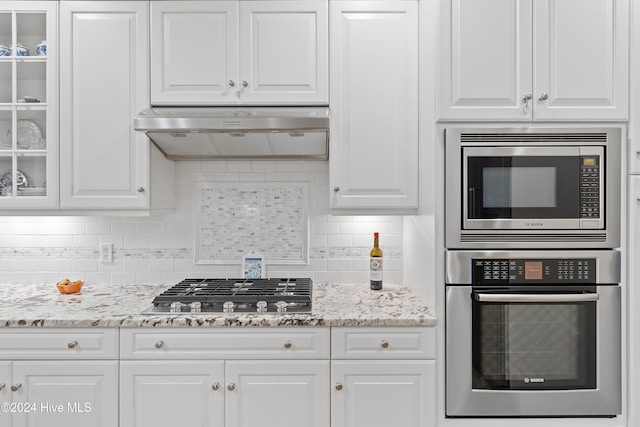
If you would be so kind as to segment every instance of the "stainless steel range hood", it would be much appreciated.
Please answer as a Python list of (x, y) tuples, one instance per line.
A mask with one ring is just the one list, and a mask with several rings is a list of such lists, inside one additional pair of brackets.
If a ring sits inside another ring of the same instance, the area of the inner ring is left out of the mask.
[(134, 129), (145, 133), (167, 158), (174, 160), (229, 159), (305, 159), (328, 160), (329, 111), (326, 107), (153, 107), (140, 112), (134, 120)]

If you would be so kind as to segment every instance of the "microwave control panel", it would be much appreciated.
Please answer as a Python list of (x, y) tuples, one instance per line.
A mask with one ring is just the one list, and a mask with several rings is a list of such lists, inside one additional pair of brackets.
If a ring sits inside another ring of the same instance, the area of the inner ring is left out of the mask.
[(580, 210), (581, 218), (600, 218), (600, 177), (599, 156), (580, 156)]
[(472, 259), (472, 284), (565, 284), (579, 283), (584, 284), (596, 283), (596, 259), (487, 259)]

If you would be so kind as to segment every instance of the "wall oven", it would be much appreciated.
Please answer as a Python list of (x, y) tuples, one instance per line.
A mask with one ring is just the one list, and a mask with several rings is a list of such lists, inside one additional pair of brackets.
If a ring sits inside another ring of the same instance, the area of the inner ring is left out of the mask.
[(544, 129), (540, 128), (449, 128), (445, 130), (446, 160), (446, 247), (454, 248), (537, 248), (550, 246), (569, 248), (614, 248), (619, 246), (620, 185), (621, 179), (621, 128)]
[(446, 251), (446, 413), (448, 417), (612, 417), (621, 413), (621, 325), (620, 252), (611, 250), (573, 251)]

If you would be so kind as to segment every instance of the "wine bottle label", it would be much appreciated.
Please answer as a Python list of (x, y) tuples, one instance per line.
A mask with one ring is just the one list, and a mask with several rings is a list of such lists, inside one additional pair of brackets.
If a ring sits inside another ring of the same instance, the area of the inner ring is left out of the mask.
[(383, 281), (383, 272), (382, 257), (370, 257), (370, 280), (375, 281)]

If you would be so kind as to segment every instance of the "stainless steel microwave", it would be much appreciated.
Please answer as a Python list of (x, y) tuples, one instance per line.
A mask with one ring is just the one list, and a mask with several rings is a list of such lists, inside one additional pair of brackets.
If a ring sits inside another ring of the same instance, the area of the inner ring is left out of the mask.
[(543, 128), (448, 128), (445, 132), (445, 171), (446, 247), (451, 248), (616, 248), (620, 243), (621, 159), (622, 129), (613, 127), (609, 128), (552, 129)]

